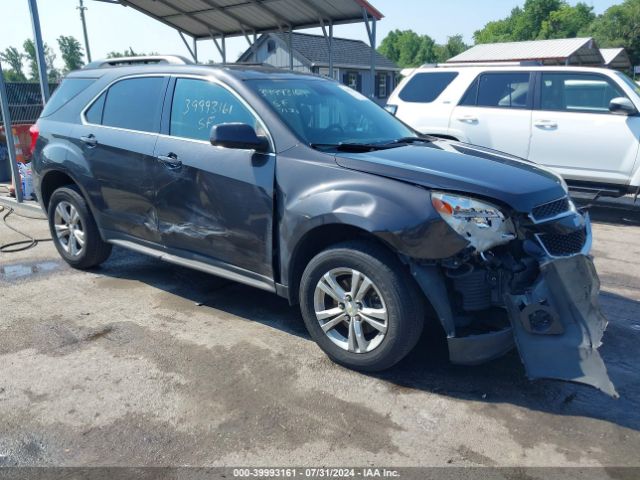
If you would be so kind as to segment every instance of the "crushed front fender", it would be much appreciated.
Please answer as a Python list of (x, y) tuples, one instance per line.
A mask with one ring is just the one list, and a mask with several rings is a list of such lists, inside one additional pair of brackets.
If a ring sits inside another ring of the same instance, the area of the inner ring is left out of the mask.
[(591, 258), (582, 255), (558, 259), (543, 263), (540, 268), (540, 274), (533, 287), (522, 294), (505, 294), (505, 300), (520, 356), (530, 379), (547, 378), (576, 382), (590, 385), (613, 397), (619, 397), (607, 373), (606, 367), (598, 351), (608, 322), (601, 311), (598, 302), (600, 282)]

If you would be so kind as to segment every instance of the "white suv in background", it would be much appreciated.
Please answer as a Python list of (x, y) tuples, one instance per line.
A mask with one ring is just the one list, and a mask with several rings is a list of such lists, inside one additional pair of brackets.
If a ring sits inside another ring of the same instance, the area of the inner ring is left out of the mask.
[(425, 67), (416, 69), (400, 83), (389, 99), (387, 109), (403, 121), (423, 133), (457, 140), (506, 152), (549, 167), (561, 174), (574, 189), (596, 190), (608, 195), (636, 194), (640, 189), (640, 87), (627, 76), (615, 70), (582, 67), (466, 66)]

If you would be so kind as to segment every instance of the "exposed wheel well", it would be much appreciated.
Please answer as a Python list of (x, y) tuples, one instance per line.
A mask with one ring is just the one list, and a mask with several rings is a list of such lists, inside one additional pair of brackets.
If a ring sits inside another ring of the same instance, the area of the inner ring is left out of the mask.
[(289, 302), (293, 304), (298, 304), (298, 291), (302, 275), (306, 266), (312, 258), (322, 251), (331, 246), (348, 240), (363, 239), (382, 246), (390, 250), (388, 246), (372, 234), (355, 226), (335, 224), (336, 225), (326, 225), (315, 228), (305, 234), (298, 244), (292, 255), (290, 260), (288, 281)]
[(42, 202), (46, 210), (48, 208), (50, 199), (52, 194), (59, 188), (68, 185), (76, 185), (75, 181), (71, 177), (64, 173), (59, 171), (50, 171), (43, 178), (40, 186)]

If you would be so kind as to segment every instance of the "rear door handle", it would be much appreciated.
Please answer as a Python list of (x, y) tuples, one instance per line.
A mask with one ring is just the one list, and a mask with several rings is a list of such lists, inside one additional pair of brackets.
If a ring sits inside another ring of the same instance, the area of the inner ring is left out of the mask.
[(539, 120), (535, 122), (534, 121), (534, 126), (544, 129), (554, 129), (558, 128), (558, 125), (556, 121), (550, 120)]
[(82, 136), (81, 135), (80, 140), (89, 147), (95, 147), (98, 143), (97, 139), (96, 138), (93, 134), (89, 134), (88, 136)]
[(173, 153), (168, 153), (170, 154), (157, 156), (157, 159), (165, 166), (170, 169), (178, 169), (182, 167), (182, 162), (178, 159), (177, 155)]

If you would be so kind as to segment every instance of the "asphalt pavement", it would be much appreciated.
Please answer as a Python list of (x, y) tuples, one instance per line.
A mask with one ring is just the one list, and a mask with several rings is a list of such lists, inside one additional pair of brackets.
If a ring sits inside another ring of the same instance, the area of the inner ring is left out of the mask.
[[(610, 322), (601, 351), (621, 398), (616, 400), (586, 386), (545, 380), (529, 382), (516, 352), (482, 366), (462, 367), (449, 364), (443, 334), (437, 327), (428, 328), (414, 353), (391, 370), (380, 375), (365, 375), (342, 368), (329, 361), (307, 335), (298, 310), (274, 295), (116, 248), (103, 267), (87, 272), (75, 271), (62, 262), (50, 241), (20, 253), (0, 253), (0, 466), (170, 465), (236, 466), (569, 466), (640, 467), (640, 268), (640, 217), (633, 208), (594, 207), (594, 257), (602, 280), (601, 305)], [(38, 238), (48, 237), (46, 222), (12, 215), (9, 224)], [(0, 245), (21, 238), (0, 222)]]

